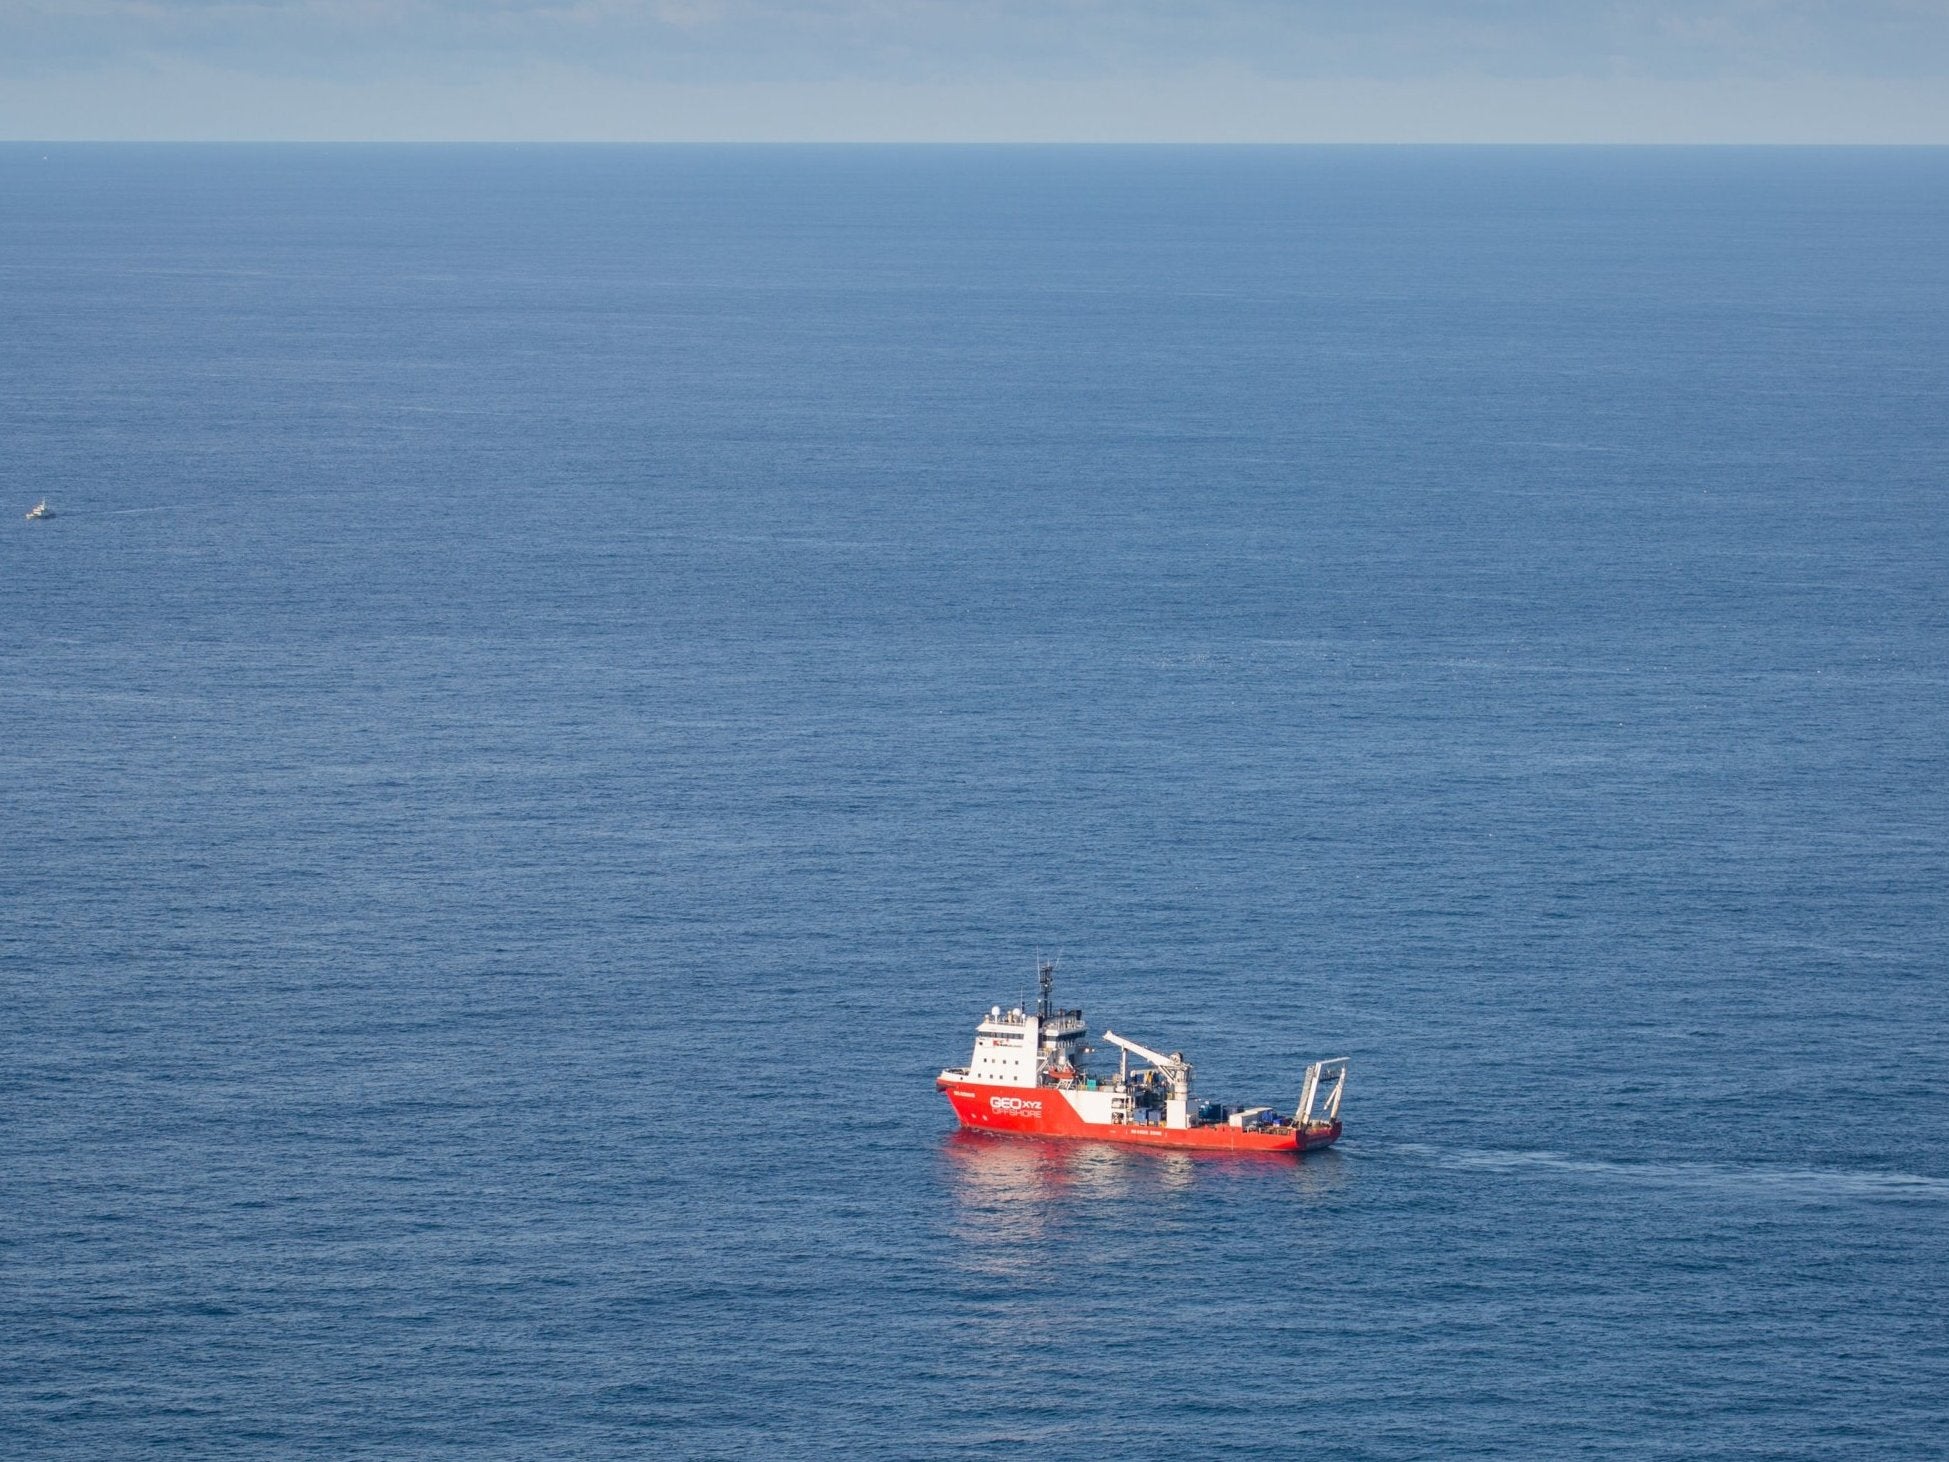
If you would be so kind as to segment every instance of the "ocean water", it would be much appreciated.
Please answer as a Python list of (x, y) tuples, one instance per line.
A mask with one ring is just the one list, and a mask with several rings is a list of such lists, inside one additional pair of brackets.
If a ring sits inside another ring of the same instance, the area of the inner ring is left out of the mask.
[[(0, 159), (0, 1443), (7, 1456), (931, 1457), (1940, 1456), (1949, 1415), (1949, 151), (153, 148), (7, 145)], [(932, 1075), (966, 1059), (977, 1013), (1030, 992), (1038, 950), (1092, 1020), (1192, 1054), (1206, 1095), (1290, 1103), (1307, 1059), (1352, 1057), (1343, 1145), (1303, 1161), (1201, 1159), (955, 1136)]]

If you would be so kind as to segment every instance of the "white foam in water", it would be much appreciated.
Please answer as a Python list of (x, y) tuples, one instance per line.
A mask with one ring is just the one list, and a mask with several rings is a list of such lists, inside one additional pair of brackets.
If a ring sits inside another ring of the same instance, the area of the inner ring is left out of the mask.
[(1404, 1155), (1428, 1159), (1444, 1167), (1506, 1171), (1542, 1169), (1615, 1178), (1621, 1181), (1704, 1187), (1775, 1190), (1789, 1196), (1831, 1197), (1836, 1196), (1949, 1199), (1949, 1179), (1899, 1172), (1771, 1167), (1763, 1164), (1641, 1163), (1578, 1158), (1547, 1151), (1501, 1151), (1474, 1149), (1444, 1149), (1422, 1144), (1404, 1144), (1393, 1150)]

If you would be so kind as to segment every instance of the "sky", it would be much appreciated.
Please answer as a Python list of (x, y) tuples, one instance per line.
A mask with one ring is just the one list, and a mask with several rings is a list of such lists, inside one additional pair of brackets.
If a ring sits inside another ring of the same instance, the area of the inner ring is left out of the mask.
[(0, 138), (174, 140), (1517, 142), (1949, 142), (1949, 0), (1126, 0), (0, 0)]

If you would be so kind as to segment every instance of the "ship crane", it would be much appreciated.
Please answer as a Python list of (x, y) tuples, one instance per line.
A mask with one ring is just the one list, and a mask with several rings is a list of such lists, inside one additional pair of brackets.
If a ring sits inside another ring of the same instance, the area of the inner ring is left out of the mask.
[(1128, 1055), (1134, 1055), (1148, 1063), (1164, 1078), (1167, 1087), (1164, 1126), (1171, 1129), (1185, 1129), (1191, 1125), (1189, 1108), (1192, 1068), (1180, 1053), (1164, 1054), (1106, 1030), (1104, 1038), (1127, 1052), (1119, 1080), (1128, 1085)]
[(1105, 1039), (1156, 1068), (1167, 1082), (1173, 1094), (1188, 1094), (1192, 1068), (1179, 1052), (1168, 1056), (1105, 1029)]

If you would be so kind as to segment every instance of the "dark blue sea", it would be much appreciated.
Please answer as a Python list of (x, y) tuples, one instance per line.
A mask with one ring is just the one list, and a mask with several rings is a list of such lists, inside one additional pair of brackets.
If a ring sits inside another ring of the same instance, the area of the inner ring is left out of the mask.
[[(1932, 1457), (1949, 1430), (1949, 150), (186, 148), (6, 145), (0, 177), (0, 1453), (40, 1457)], [(1038, 952), (1093, 1022), (1193, 1056), (1204, 1095), (1290, 1105), (1308, 1059), (1352, 1057), (1342, 1146), (1302, 1161), (1227, 1160), (956, 1136), (933, 1075), (967, 1059), (978, 1013), (1031, 993)]]

